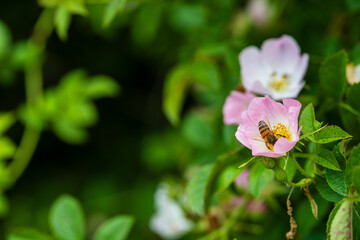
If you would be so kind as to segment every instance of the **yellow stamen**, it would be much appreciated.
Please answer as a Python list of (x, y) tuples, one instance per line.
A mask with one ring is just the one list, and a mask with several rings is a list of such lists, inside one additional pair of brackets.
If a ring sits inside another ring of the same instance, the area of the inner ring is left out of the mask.
[(284, 74), (280, 77), (278, 77), (276, 73), (274, 73), (271, 75), (271, 79), (272, 81), (270, 83), (270, 87), (277, 91), (282, 91), (287, 88), (288, 88), (289, 85), (288, 80), (288, 75), (286, 74)]
[(278, 125), (273, 126), (273, 133), (277, 135), (279, 137), (284, 137), (289, 140), (291, 140), (291, 136), (288, 132), (286, 126), (281, 123), (276, 124)]

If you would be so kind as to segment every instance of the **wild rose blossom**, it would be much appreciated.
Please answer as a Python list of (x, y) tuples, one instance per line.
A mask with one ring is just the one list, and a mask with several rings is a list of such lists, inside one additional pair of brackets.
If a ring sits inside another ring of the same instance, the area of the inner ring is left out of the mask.
[(246, 110), (251, 100), (256, 97), (256, 96), (249, 92), (243, 93), (239, 91), (231, 91), (231, 94), (227, 97), (223, 107), (223, 119), (225, 124), (229, 125), (234, 124), (239, 125), (241, 122), (241, 113)]
[(193, 222), (187, 219), (184, 212), (176, 201), (169, 197), (169, 194), (165, 184), (160, 184), (155, 193), (154, 197), (156, 209), (157, 212), (153, 215), (150, 221), (150, 228), (164, 239), (177, 239), (181, 237), (188, 232), (193, 228)]
[(353, 63), (349, 63), (346, 68), (346, 77), (349, 84), (352, 85), (360, 82), (360, 64), (355, 66), (354, 65)]
[[(298, 118), (301, 107), (301, 103), (293, 99), (283, 99), (283, 104), (277, 102), (273, 100), (268, 96), (260, 97), (255, 98), (251, 101), (247, 110), (242, 113), (241, 118), (242, 123), (239, 126), (235, 135), (238, 140), (245, 146), (252, 150), (252, 155), (256, 156), (277, 157), (283, 156), (294, 147), (298, 140), (301, 128), (298, 130)], [(277, 138), (277, 141), (271, 146), (267, 145), (259, 130), (259, 121), (264, 121)]]
[(269, 39), (264, 42), (261, 47), (261, 50), (253, 46), (245, 48), (240, 54), (239, 59), (241, 67), (241, 71), (243, 84), (247, 91), (249, 91), (264, 95), (270, 95), (273, 99), (278, 100), (285, 98), (296, 98), (306, 82), (302, 80), (307, 69), (309, 56), (306, 54), (300, 55), (300, 49), (297, 43), (291, 36), (284, 35), (277, 39)]

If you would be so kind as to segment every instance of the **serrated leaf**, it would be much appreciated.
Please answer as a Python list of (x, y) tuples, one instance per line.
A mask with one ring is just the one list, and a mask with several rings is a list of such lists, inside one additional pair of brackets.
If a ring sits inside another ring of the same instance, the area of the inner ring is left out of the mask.
[(316, 183), (316, 187), (320, 195), (321, 196), (326, 200), (332, 202), (337, 202), (341, 201), (344, 197), (333, 190), (328, 184), (326, 180), (327, 179), (321, 178), (323, 177), (316, 176), (316, 180), (315, 178)]
[(345, 177), (345, 172), (341, 171), (335, 171), (330, 169), (326, 169), (326, 175), (325, 173), (326, 179), (329, 185), (333, 190), (342, 195), (345, 196), (347, 195), (347, 189)]
[(352, 183), (351, 179), (352, 171), (356, 166), (360, 166), (360, 144), (355, 147), (354, 148), (348, 160), (347, 159), (346, 168), (346, 181), (348, 186), (350, 187)]
[(315, 155), (314, 154), (314, 158), (313, 158), (316, 163), (322, 166), (333, 170), (340, 171), (341, 171), (340, 167), (333, 153), (330, 151), (326, 149), (319, 149)]
[(347, 133), (340, 128), (340, 127), (332, 125), (333, 126), (328, 126), (326, 127), (316, 134), (316, 136), (314, 142), (317, 143), (323, 144), (332, 142), (345, 139), (347, 139), (353, 137)]
[(345, 51), (341, 51), (329, 57), (324, 60), (320, 67), (319, 72), (320, 83), (326, 94), (330, 96), (339, 101), (342, 97), (344, 93), (346, 85), (346, 74), (345, 72), (348, 59), (347, 55)]
[(250, 193), (254, 195), (257, 199), (261, 194), (272, 181), (273, 181), (274, 177), (274, 172), (271, 170), (264, 167), (262, 163), (258, 162), (256, 162), (253, 166), (250, 171), (249, 178), (249, 187)]
[(181, 65), (172, 70), (166, 78), (165, 83), (163, 94), (163, 110), (165, 115), (168, 119), (173, 125), (177, 125), (180, 120), (180, 115), (187, 91), (192, 81), (189, 75), (188, 65)]
[(300, 126), (302, 126), (302, 130), (301, 130), (304, 135), (314, 132), (316, 130), (314, 125), (315, 121), (315, 115), (313, 105), (310, 103), (304, 108), (300, 116), (299, 125)]
[(116, 216), (105, 222), (98, 228), (94, 236), (94, 240), (125, 240), (127, 237), (134, 222), (134, 221), (133, 217), (129, 216)]
[(78, 200), (71, 196), (67, 195), (62, 195), (54, 202), (50, 210), (49, 221), (50, 227), (54, 235), (58, 238), (62, 240), (84, 240), (84, 214), (81, 205)]
[(351, 217), (353, 209), (352, 208), (353, 203), (351, 201), (345, 200), (341, 202), (337, 205), (341, 205), (338, 207), (336, 206), (330, 215), (328, 223), (329, 230), (328, 232), (328, 236), (329, 240), (345, 240), (349, 239), (350, 240), (352, 235), (352, 217)]
[(20, 229), (16, 229), (11, 232), (6, 239), (9, 240), (53, 240), (53, 238), (49, 236), (37, 231), (38, 230), (27, 228), (22, 228)]
[(60, 5), (60, 6), (57, 7), (55, 12), (54, 23), (56, 31), (59, 37), (62, 41), (65, 41), (67, 38), (67, 34), (71, 21), (71, 14), (69, 10), (65, 7)]
[(207, 183), (207, 181), (211, 173), (213, 166), (211, 163), (200, 168), (190, 180), (190, 181), (186, 189), (187, 199), (187, 203), (190, 209), (196, 213), (202, 215), (203, 213), (204, 201), (205, 191)]
[(110, 0), (104, 12), (103, 21), (103, 25), (104, 27), (108, 27), (112, 22), (115, 19), (116, 15), (123, 11), (125, 8), (127, 0)]

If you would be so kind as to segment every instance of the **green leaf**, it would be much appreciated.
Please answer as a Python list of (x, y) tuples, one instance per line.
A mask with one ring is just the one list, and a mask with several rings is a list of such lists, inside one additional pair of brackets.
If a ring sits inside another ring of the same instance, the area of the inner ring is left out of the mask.
[(210, 62), (206, 62), (202, 61), (203, 62), (195, 62), (195, 63), (191, 65), (191, 69), (190, 70), (192, 75), (194, 79), (194, 82), (199, 83), (207, 87), (212, 90), (219, 90), (221, 83), (220, 75), (216, 65)]
[(345, 177), (345, 171), (335, 171), (330, 169), (326, 169), (326, 175), (325, 173), (326, 179), (330, 187), (336, 192), (344, 196), (348, 195), (347, 194), (347, 189)]
[(28, 228), (20, 228), (22, 229), (17, 229), (12, 231), (8, 236), (6, 239), (9, 240), (53, 240), (53, 238), (49, 236), (39, 232), (37, 230)]
[(165, 83), (163, 94), (163, 110), (165, 115), (168, 119), (173, 125), (177, 125), (180, 120), (180, 115), (187, 91), (189, 87), (192, 82), (189, 74), (188, 65), (180, 65), (171, 71), (166, 78)]
[(110, 0), (105, 10), (103, 18), (103, 26), (106, 27), (110, 26), (110, 25), (115, 18), (117, 14), (118, 14), (124, 10), (126, 5), (127, 0)]
[(302, 126), (302, 130), (301, 130), (304, 135), (314, 132), (316, 130), (314, 125), (315, 121), (315, 116), (314, 109), (312, 103), (310, 103), (304, 108), (300, 116), (299, 125), (300, 126)]
[(256, 162), (253, 166), (250, 171), (249, 178), (249, 187), (250, 193), (254, 195), (257, 199), (261, 194), (272, 181), (274, 177), (274, 172), (271, 170), (264, 167), (262, 163), (258, 162)]
[(334, 170), (341, 171), (340, 167), (333, 153), (330, 151), (326, 149), (320, 149), (316, 152), (318, 153), (314, 155), (314, 158), (313, 158), (316, 163), (324, 167)]
[(244, 148), (240, 148), (233, 151), (220, 155), (215, 162), (212, 167), (211, 172), (207, 180), (204, 196), (204, 212), (207, 213), (210, 207), (211, 202), (214, 192), (223, 190), (229, 186), (241, 172), (244, 169), (238, 169), (237, 167), (238, 163), (238, 159), (235, 157), (239, 151)]
[(0, 140), (0, 160), (2, 160), (13, 157), (14, 154), (16, 150), (16, 147), (13, 141), (9, 138), (5, 137), (1, 137)]
[(54, 202), (51, 208), (49, 216), (49, 221), (51, 229), (54, 235), (58, 238), (62, 240), (84, 240), (84, 216), (83, 211), (81, 205), (78, 200), (71, 196), (67, 195), (62, 195)]
[(351, 201), (345, 200), (339, 203), (338, 202), (339, 207), (336, 206), (332, 212), (331, 213), (328, 222), (328, 236), (329, 240), (336, 240), (351, 239), (352, 234), (351, 229), (352, 231), (352, 217), (351, 219), (352, 211), (352, 207), (353, 203)]
[(355, 188), (356, 188), (359, 193), (360, 193), (360, 166), (355, 166), (352, 170), (352, 183)]
[(54, 23), (56, 31), (59, 37), (62, 41), (65, 41), (67, 39), (67, 35), (68, 31), (71, 21), (71, 14), (69, 10), (65, 7), (60, 5), (56, 8), (55, 17)]
[(191, 4), (177, 3), (179, 4), (172, 4), (172, 8), (170, 9), (170, 13), (168, 14), (169, 18), (169, 21), (172, 27), (177, 30), (183, 32), (193, 31), (199, 28), (205, 24), (206, 22), (206, 10), (204, 6)]
[(87, 131), (75, 125), (71, 122), (66, 120), (61, 120), (63, 121), (57, 121), (55, 122), (53, 127), (56, 134), (59, 138), (66, 142), (73, 144), (80, 144), (86, 141), (88, 137)]
[(319, 72), (320, 83), (326, 94), (334, 98), (335, 100), (340, 101), (344, 93), (346, 85), (346, 66), (348, 59), (346, 52), (343, 50), (329, 57), (324, 60), (320, 67)]
[(355, 109), (355, 110), (360, 111), (360, 103), (359, 99), (360, 93), (360, 83), (356, 83), (356, 84), (350, 86), (347, 92), (347, 101), (349, 105)]
[(316, 187), (320, 195), (326, 200), (332, 202), (337, 202), (341, 201), (344, 197), (333, 190), (328, 184), (324, 178), (318, 176), (317, 175), (315, 180), (316, 182)]
[(186, 192), (188, 199), (187, 203), (190, 209), (196, 213), (202, 215), (203, 213), (204, 201), (205, 191), (207, 183), (207, 181), (211, 173), (213, 166), (211, 163), (200, 168), (190, 180), (190, 181), (186, 189)]
[(0, 135), (4, 133), (6, 131), (14, 124), (16, 120), (14, 114), (12, 113), (0, 113)]
[(214, 143), (216, 134), (214, 131), (214, 127), (212, 123), (207, 115), (200, 114), (196, 112), (192, 112), (192, 113), (186, 115), (183, 122), (182, 132), (185, 138), (191, 143), (195, 146), (204, 148), (209, 147)]
[(107, 76), (103, 75), (96, 75), (98, 76), (91, 77), (88, 82), (86, 86), (85, 93), (86, 96), (93, 99), (96, 99), (104, 97), (114, 97), (118, 94), (120, 90), (119, 86), (115, 80)]
[(126, 239), (134, 222), (134, 221), (133, 217), (129, 216), (117, 216), (107, 221), (100, 226), (96, 232), (95, 235), (94, 239), (97, 240), (122, 240)]
[(4, 57), (8, 52), (10, 50), (11, 38), (11, 34), (8, 28), (4, 22), (0, 20), (0, 59)]
[(346, 181), (348, 186), (351, 187), (352, 182), (351, 179), (353, 169), (357, 166), (360, 166), (360, 144), (356, 146), (351, 153), (351, 154), (348, 160), (347, 159), (346, 168)]
[(352, 136), (337, 126), (327, 126), (318, 133), (316, 135), (314, 142), (317, 143), (323, 144), (326, 143), (334, 142), (340, 140), (351, 138)]

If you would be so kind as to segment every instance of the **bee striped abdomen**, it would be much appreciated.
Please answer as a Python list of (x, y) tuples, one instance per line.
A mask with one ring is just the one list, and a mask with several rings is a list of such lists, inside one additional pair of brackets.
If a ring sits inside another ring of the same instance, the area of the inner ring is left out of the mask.
[(271, 132), (268, 126), (264, 121), (260, 121), (258, 125), (259, 131), (262, 138), (266, 138), (270, 133), (271, 135)]

